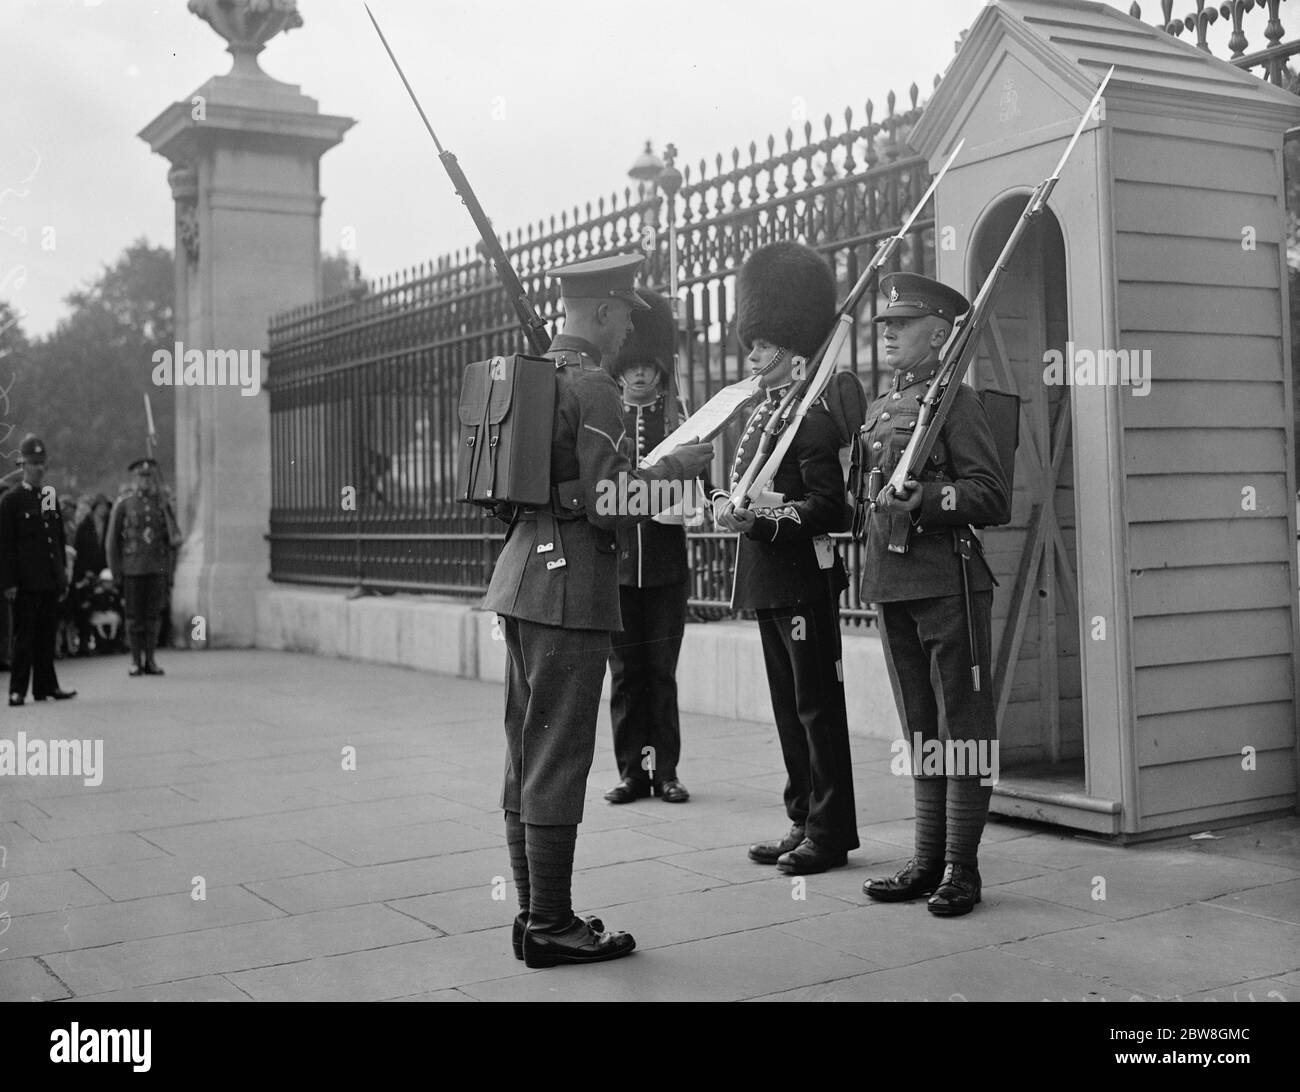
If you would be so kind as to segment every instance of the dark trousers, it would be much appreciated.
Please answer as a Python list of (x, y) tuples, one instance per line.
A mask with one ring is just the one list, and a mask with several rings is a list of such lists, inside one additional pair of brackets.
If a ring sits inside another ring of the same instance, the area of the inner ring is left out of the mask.
[(507, 750), (501, 805), (503, 810), (519, 813), (522, 823), (538, 825), (570, 825), (582, 822), (587, 777), (594, 757), (596, 723), (610, 643), (608, 631), (572, 630), (501, 616), (509, 660), (506, 696), (505, 727)]
[(643, 767), (643, 747), (653, 747), (654, 782), (676, 779), (681, 746), (676, 669), (684, 632), (688, 591), (687, 581), (662, 586), (640, 588), (623, 586), (619, 588), (623, 630), (612, 635), (610, 705), (615, 755), (620, 777), (650, 781), (649, 769)]
[(43, 698), (60, 689), (54, 667), (55, 640), (59, 616), (59, 593), (54, 589), (34, 591), (19, 589), (13, 602), (13, 654), (9, 692), (25, 697), (30, 679), (33, 698)]
[(124, 603), (125, 623), (132, 652), (146, 651), (151, 654), (155, 647), (159, 630), (161, 609), (166, 588), (167, 576), (163, 574), (137, 575), (124, 576)]
[(991, 662), (991, 591), (974, 592), (971, 597), (981, 679), (981, 691), (973, 691), (970, 668), (972, 661), (963, 597), (958, 595), (878, 603), (882, 643), (893, 691), (909, 747), (918, 734), (922, 739), (989, 740), (996, 738), (996, 721), (993, 700)]
[(789, 819), (805, 827), (805, 836), (829, 850), (849, 850), (859, 846), (841, 659), (841, 639), (838, 614), (828, 596), (823, 604), (757, 610), (771, 700), (788, 777), (784, 797)]

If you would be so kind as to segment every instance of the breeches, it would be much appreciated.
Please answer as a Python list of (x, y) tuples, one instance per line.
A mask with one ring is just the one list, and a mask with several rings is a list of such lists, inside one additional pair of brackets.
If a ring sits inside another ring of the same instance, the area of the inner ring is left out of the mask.
[(524, 824), (565, 825), (581, 823), (587, 778), (594, 756), (596, 722), (610, 642), (608, 631), (565, 629), (504, 616), (500, 617), (509, 659), (506, 696), (505, 727), (507, 749), (501, 807), (519, 814)]
[(124, 610), (128, 627), (156, 634), (166, 587), (167, 576), (162, 573), (136, 576), (128, 575), (123, 578), (124, 590)]
[(909, 746), (914, 739), (993, 740), (997, 736), (990, 664), (992, 591), (973, 592), (971, 598), (982, 690), (974, 692), (971, 674), (972, 656), (962, 596), (946, 596), (878, 604), (882, 643), (894, 695)]

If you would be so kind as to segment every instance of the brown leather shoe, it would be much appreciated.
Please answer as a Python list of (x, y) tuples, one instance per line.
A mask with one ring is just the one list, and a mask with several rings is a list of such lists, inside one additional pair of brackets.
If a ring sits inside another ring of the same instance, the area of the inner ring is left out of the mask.
[(753, 844), (749, 848), (748, 854), (750, 859), (758, 863), (775, 865), (782, 855), (795, 849), (804, 841), (805, 829), (802, 825), (794, 824), (783, 838), (777, 841)]
[(942, 862), (923, 862), (913, 856), (906, 865), (891, 877), (868, 879), (863, 886), (864, 893), (874, 900), (892, 902), (907, 901), (929, 895), (938, 887), (943, 875)]
[(847, 850), (832, 850), (819, 845), (806, 837), (798, 847), (780, 856), (777, 862), (777, 868), (783, 873), (797, 875), (821, 873), (831, 868), (844, 866), (847, 862)]
[(591, 963), (616, 959), (630, 954), (635, 948), (635, 939), (625, 932), (607, 932), (594, 929), (590, 923), (574, 915), (567, 926), (557, 930), (550, 926), (531, 917), (524, 931), (522, 951), (525, 965), (530, 968), (541, 968), (567, 964)]
[(977, 868), (951, 863), (945, 867), (941, 883), (928, 901), (928, 908), (931, 913), (940, 916), (959, 916), (969, 913), (981, 899), (982, 881)]

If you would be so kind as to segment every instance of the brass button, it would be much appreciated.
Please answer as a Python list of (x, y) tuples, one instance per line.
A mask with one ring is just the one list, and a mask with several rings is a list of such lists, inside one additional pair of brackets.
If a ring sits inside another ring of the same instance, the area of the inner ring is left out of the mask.
[(891, 415), (887, 412), (883, 412), (881, 416), (881, 420), (887, 421), (891, 419)]
[(878, 441), (873, 443), (872, 448), (874, 450), (880, 450), (882, 447), (882, 442)]

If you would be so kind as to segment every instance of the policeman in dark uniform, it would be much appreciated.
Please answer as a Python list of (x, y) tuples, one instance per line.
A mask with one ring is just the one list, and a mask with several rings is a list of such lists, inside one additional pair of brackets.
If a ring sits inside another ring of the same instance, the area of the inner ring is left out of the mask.
[[(690, 794), (676, 775), (681, 747), (676, 671), (685, 625), (689, 575), (685, 526), (651, 521), (617, 529), (619, 591), (622, 631), (612, 636), (610, 705), (615, 755), (621, 780), (604, 798), (617, 805), (650, 795), (652, 789), (667, 803), (687, 802)], [(676, 343), (676, 321), (668, 298), (644, 288), (637, 293), (650, 309), (633, 311), (631, 330), (610, 371), (622, 387), (623, 425), (634, 466), (678, 425), (683, 413), (676, 401), (672, 372)]]
[(614, 959), (633, 951), (635, 940), (625, 933), (604, 932), (601, 923), (575, 917), (571, 905), (572, 861), (594, 747), (600, 694), (613, 631), (620, 629), (615, 529), (648, 517), (649, 513), (627, 514), (625, 500), (638, 485), (654, 480), (685, 481), (698, 477), (713, 456), (711, 444), (686, 445), (646, 470), (637, 470), (620, 448), (624, 420), (617, 385), (601, 367), (602, 358), (614, 358), (630, 328), (632, 310), (647, 307), (631, 288), (641, 257), (624, 255), (574, 264), (551, 273), (560, 279), (566, 322), (547, 355), (555, 362), (557, 394), (550, 453), (552, 504), (542, 508), (516, 508), (483, 605), (500, 614), (509, 657), (505, 724), (508, 749), (502, 798), (511, 863), (521, 910), (514, 926), (520, 953), (529, 967)]
[[(859, 846), (842, 669), (838, 598), (849, 582), (829, 534), (848, 529), (851, 519), (839, 455), (840, 435), (823, 398), (808, 411), (770, 486), (776, 503), (736, 510), (721, 489), (713, 493), (715, 518), (722, 529), (741, 531), (731, 607), (756, 610), (775, 719), (788, 777), (784, 802), (793, 827), (782, 840), (750, 846), (749, 857), (790, 874), (816, 873), (845, 864), (848, 851)], [(835, 280), (828, 266), (813, 250), (798, 244), (782, 242), (759, 248), (742, 267), (738, 282), (738, 330), (752, 370), (760, 376), (765, 395), (748, 422), (732, 468), (732, 489), (758, 452), (761, 432), (796, 376), (797, 358), (810, 361), (831, 328), (836, 307)]]
[(65, 700), (74, 697), (77, 691), (61, 689), (53, 666), (59, 602), (67, 588), (65, 531), (54, 487), (43, 487), (47, 449), (38, 437), (29, 434), (20, 445), (21, 482), (0, 497), (0, 588), (13, 609), (13, 653), (8, 705), (23, 706), (30, 677), (33, 700)]
[[(904, 495), (894, 496), (886, 485), (867, 523), (861, 599), (877, 603), (882, 643), (900, 717), (910, 748), (919, 740), (978, 741), (980, 748), (996, 747), (996, 721), (990, 682), (992, 577), (970, 525), (995, 525), (1010, 519), (1010, 496), (987, 416), (975, 390), (963, 384), (925, 468), (907, 483)], [(919, 760), (913, 755), (916, 820), (914, 857), (894, 877), (868, 880), (863, 891), (877, 901), (902, 901), (930, 895), (929, 911), (946, 916), (968, 913), (981, 898), (977, 853), (992, 790), (978, 770), (944, 768), (940, 775), (915, 775)], [(880, 280), (889, 302), (874, 319), (881, 324), (885, 359), (895, 370), (890, 390), (869, 407), (865, 427), (868, 466), (879, 467), (887, 482), (911, 436), (924, 395), (939, 366), (939, 355), (956, 319), (970, 307), (967, 299), (946, 285), (916, 274), (896, 273)], [(890, 551), (891, 530), (898, 532), (898, 520), (910, 525), (906, 552)], [(986, 682), (974, 690), (972, 666)]]
[(160, 617), (174, 548), (178, 543), (175, 519), (159, 490), (156, 478), (157, 462), (151, 458), (140, 458), (131, 463), (128, 469), (136, 473), (134, 486), (118, 498), (111, 512), (106, 538), (108, 564), (116, 584), (123, 588), (127, 636), (133, 660), (128, 675), (164, 675), (154, 658), (160, 626)]

